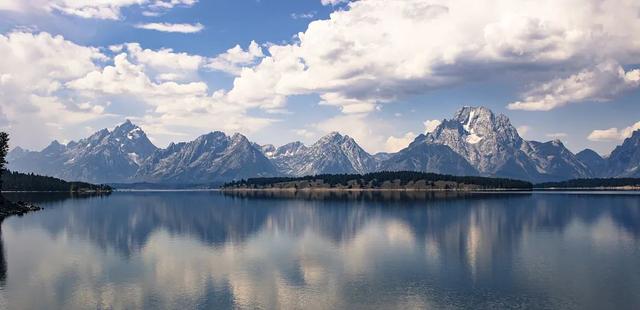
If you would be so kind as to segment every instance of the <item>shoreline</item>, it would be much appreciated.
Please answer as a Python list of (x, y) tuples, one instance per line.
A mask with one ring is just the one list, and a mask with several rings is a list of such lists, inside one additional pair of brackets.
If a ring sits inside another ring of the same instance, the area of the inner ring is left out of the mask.
[(9, 217), (17, 215), (17, 216), (21, 216), (28, 213), (38, 211), (43, 209), (38, 206), (28, 202), (21, 201), (13, 202), (9, 200), (2, 196), (0, 196), (0, 223), (5, 219)]
[(230, 188), (228, 189), (222, 188), (218, 191), (225, 192), (236, 192), (251, 191), (294, 192), (337, 192), (479, 192), (483, 191), (500, 192), (527, 191), (532, 191), (529, 189), (428, 189), (406, 188), (304, 188), (300, 189), (292, 188)]
[(368, 188), (364, 189), (332, 188), (304, 188), (300, 189), (292, 188), (224, 188), (218, 189), (218, 191), (225, 192), (249, 192), (253, 191), (280, 192), (337, 192), (551, 192), (574, 191), (610, 191), (629, 192), (640, 191), (640, 187), (597, 187), (593, 188), (533, 188), (511, 189), (503, 189), (499, 188), (491, 189), (434, 189), (396, 188)]

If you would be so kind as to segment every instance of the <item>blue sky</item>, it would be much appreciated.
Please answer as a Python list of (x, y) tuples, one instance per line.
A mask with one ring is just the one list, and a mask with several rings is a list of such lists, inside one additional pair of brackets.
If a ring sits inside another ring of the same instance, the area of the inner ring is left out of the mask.
[(506, 114), (524, 138), (543, 141), (559, 138), (574, 152), (589, 147), (605, 155), (640, 124), (640, 60), (640, 4), (629, 1), (579, 1), (581, 10), (571, 1), (441, 1), (409, 0), (405, 1), (273, 0), (116, 0), (109, 2), (50, 0), (9, 0), (0, 2), (0, 50), (6, 58), (0, 61), (0, 127), (12, 134), (14, 145), (38, 150), (55, 138), (64, 142), (79, 139), (102, 127), (112, 127), (128, 118), (142, 126), (156, 145), (163, 147), (172, 141), (184, 141), (213, 130), (244, 133), (253, 141), (278, 145), (297, 140), (309, 143), (333, 130), (351, 135), (370, 152), (398, 150), (427, 129), (424, 122), (451, 117), (461, 106), (486, 106), (498, 113)]

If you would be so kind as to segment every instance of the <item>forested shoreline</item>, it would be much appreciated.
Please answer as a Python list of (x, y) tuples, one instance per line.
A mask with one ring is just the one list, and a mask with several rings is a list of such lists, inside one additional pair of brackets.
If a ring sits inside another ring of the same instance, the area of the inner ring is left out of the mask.
[(361, 175), (357, 174), (327, 174), (311, 176), (299, 177), (253, 178), (227, 183), (222, 188), (223, 190), (246, 189), (329, 189), (356, 190), (385, 189), (392, 190), (471, 190), (502, 189), (509, 190), (520, 189), (527, 190), (533, 188), (533, 184), (525, 181), (500, 178), (494, 178), (470, 176), (459, 176), (407, 171), (399, 172), (378, 172)]
[(576, 179), (559, 182), (550, 182), (537, 184), (533, 187), (544, 189), (555, 189), (553, 188), (562, 189), (610, 189), (640, 189), (640, 178), (594, 178), (592, 179)]
[(69, 182), (53, 177), (7, 171), (2, 172), (2, 191), (23, 191), (46, 192), (59, 192), (82, 193), (101, 193), (112, 192), (112, 187), (105, 185), (98, 185), (82, 182)]
[(469, 176), (458, 176), (406, 171), (400, 172), (380, 172), (361, 175), (357, 174), (329, 174), (300, 177), (253, 178), (226, 183), (222, 186), (222, 190), (305, 190), (324, 189), (347, 190), (478, 190), (528, 190), (539, 189), (543, 190), (566, 189), (593, 189), (640, 190), (640, 178), (609, 178), (577, 179), (558, 182), (550, 182), (534, 184), (524, 181), (511, 179)]

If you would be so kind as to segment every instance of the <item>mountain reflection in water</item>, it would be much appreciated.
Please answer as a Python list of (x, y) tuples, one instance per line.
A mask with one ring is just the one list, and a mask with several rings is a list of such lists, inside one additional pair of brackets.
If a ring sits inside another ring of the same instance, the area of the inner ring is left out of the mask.
[(390, 192), (173, 192), (115, 193), (109, 196), (41, 202), (45, 210), (24, 216), (7, 219), (2, 225), (3, 238), (0, 282), (2, 300), (12, 309), (46, 308), (51, 309), (90, 308), (337, 308), (468, 308), (502, 308), (525, 307), (548, 308), (626, 308), (640, 303), (640, 273), (635, 266), (640, 258), (640, 207), (637, 195), (504, 193)]

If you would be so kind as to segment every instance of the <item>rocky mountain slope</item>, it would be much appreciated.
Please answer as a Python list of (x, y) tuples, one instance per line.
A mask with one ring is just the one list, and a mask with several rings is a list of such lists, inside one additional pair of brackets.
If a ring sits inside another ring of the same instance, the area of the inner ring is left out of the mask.
[(381, 162), (378, 170), (385, 171), (415, 171), (454, 175), (471, 176), (475, 176), (479, 174), (477, 170), (473, 167), (460, 155), (454, 152), (450, 147), (443, 145), (423, 143), (420, 137), (406, 148), (392, 155)]
[(8, 168), (12, 170), (46, 175), (68, 180), (97, 183), (118, 182), (125, 180), (134, 175), (144, 160), (157, 149), (150, 141), (142, 129), (128, 121), (111, 130), (103, 129), (82, 140), (64, 145), (54, 141), (46, 148), (40, 152), (33, 152), (15, 148), (8, 156), (9, 163)]
[(445, 145), (461, 156), (483, 176), (490, 176), (512, 178), (539, 182), (571, 178), (592, 177), (590, 170), (582, 163), (559, 141), (543, 143), (525, 140), (520, 137), (516, 129), (505, 115), (496, 115), (489, 109), (482, 107), (463, 107), (449, 120), (445, 120), (432, 132), (418, 137), (414, 143)]
[(588, 167), (594, 175), (598, 176), (602, 176), (606, 171), (607, 160), (594, 151), (590, 149), (586, 149), (576, 154), (577, 159)]
[(376, 170), (377, 163), (373, 156), (369, 154), (356, 143), (354, 139), (348, 136), (344, 136), (336, 132), (332, 132), (318, 140), (316, 143), (308, 147), (299, 142), (291, 143), (278, 148), (272, 153), (267, 153), (283, 175), (294, 176), (300, 176), (320, 174), (357, 173), (362, 174)]
[(415, 171), (457, 175), (500, 177), (539, 182), (557, 181), (580, 178), (603, 177), (640, 177), (640, 131), (636, 132), (606, 158), (588, 149), (575, 155), (558, 140), (546, 142), (529, 141), (522, 139), (507, 117), (499, 115), (484, 107), (463, 107), (451, 119), (445, 120), (430, 133), (420, 135), (406, 148), (396, 153), (379, 153), (373, 156), (361, 148), (353, 138), (334, 132), (323, 137), (309, 147), (296, 141), (279, 147), (254, 144), (241, 134), (230, 136), (220, 132), (205, 134), (190, 142), (173, 143), (164, 149), (158, 149), (149, 140), (141, 128), (128, 121), (111, 130), (103, 129), (82, 140), (64, 145), (55, 141), (38, 153), (15, 147), (8, 156), (10, 170), (53, 176), (68, 180), (98, 183), (118, 183), (145, 182), (183, 184), (218, 182), (255, 177), (287, 176), (294, 177), (321, 174), (362, 174), (378, 171)]
[(171, 144), (165, 149), (158, 150), (146, 159), (133, 178), (135, 181), (178, 183), (204, 183), (254, 177), (263, 177), (274, 176), (278, 174), (276, 168), (263, 154), (259, 149), (244, 136), (240, 134), (236, 134), (230, 137), (221, 132), (217, 131), (199, 137), (193, 141), (185, 143)]
[(640, 130), (636, 130), (632, 135), (632, 136), (624, 140), (623, 144), (615, 148), (614, 150), (607, 159), (606, 164), (606, 168), (605, 175), (611, 177), (640, 177)]

